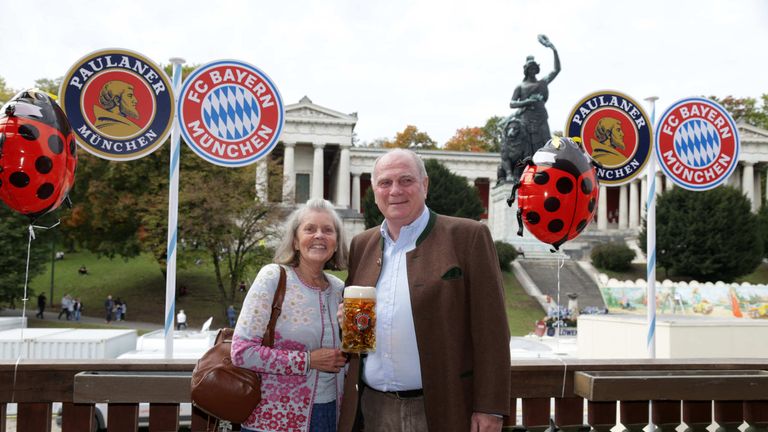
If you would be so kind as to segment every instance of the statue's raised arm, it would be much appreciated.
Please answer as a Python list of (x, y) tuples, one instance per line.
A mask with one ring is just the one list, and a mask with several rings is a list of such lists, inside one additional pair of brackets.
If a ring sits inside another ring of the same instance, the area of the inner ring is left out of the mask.
[(538, 41), (544, 46), (548, 48), (552, 49), (554, 57), (554, 70), (547, 75), (543, 80), (546, 80), (549, 84), (558, 75), (561, 70), (561, 66), (559, 56), (557, 50), (554, 45), (548, 38), (545, 34), (540, 34), (538, 37)]

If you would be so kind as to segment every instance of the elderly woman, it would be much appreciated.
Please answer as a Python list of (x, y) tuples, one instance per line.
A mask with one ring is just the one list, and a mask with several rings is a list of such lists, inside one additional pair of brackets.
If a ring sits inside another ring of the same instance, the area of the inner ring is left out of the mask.
[[(346, 268), (347, 250), (340, 219), (330, 202), (320, 199), (312, 199), (291, 214), (287, 221), (282, 241), (276, 250), (274, 262), (261, 269), (246, 297), (234, 333), (232, 345), (232, 358), (235, 365), (259, 372), (262, 378), (262, 400), (242, 427), (243, 431), (303, 431), (316, 432), (335, 431), (343, 384), (343, 371), (346, 359), (340, 349), (339, 328), (335, 313), (342, 300), (343, 281), (323, 270), (329, 267)], [(279, 281), (281, 265), (286, 271), (286, 290), (281, 314), (276, 323), (274, 347), (264, 347), (261, 343), (270, 318), (272, 301)]]

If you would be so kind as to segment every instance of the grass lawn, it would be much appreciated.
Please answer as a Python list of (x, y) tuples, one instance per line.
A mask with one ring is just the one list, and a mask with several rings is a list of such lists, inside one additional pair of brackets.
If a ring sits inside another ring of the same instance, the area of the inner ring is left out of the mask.
[[(113, 299), (121, 298), (127, 305), (127, 320), (163, 324), (165, 309), (165, 279), (158, 264), (148, 255), (142, 255), (131, 260), (99, 258), (89, 252), (67, 253), (63, 260), (55, 261), (54, 270), (53, 302), (57, 311), (62, 297), (68, 293), (74, 298), (80, 298), (84, 306), (83, 315), (97, 317), (105, 316), (103, 305), (107, 295), (112, 295)], [(184, 309), (188, 317), (188, 325), (193, 328), (200, 326), (210, 316), (214, 317), (213, 328), (224, 325), (226, 321), (225, 316), (225, 307), (218, 303), (214, 272), (212, 266), (204, 264), (184, 269), (177, 269), (177, 286), (185, 285), (188, 289), (188, 295), (176, 298), (175, 310)], [(36, 310), (36, 295), (41, 292), (50, 298), (51, 280), (50, 263), (44, 272), (31, 280), (29, 285), (31, 293), (28, 310)], [(88, 269), (88, 275), (79, 275), (78, 270), (82, 264)], [(239, 294), (240, 298), (236, 299), (236, 306), (241, 305), (243, 295)]]
[[(99, 258), (89, 252), (67, 253), (63, 260), (54, 261), (54, 310), (58, 311), (62, 296), (68, 293), (75, 298), (80, 298), (84, 306), (83, 314), (87, 316), (104, 317), (103, 304), (108, 294), (127, 302), (127, 320), (162, 324), (165, 310), (165, 281), (158, 265), (148, 254), (130, 260)], [(193, 328), (200, 326), (209, 317), (214, 316), (212, 329), (226, 325), (225, 307), (220, 304), (212, 266), (205, 262), (201, 265), (177, 269), (177, 286), (187, 286), (188, 295), (176, 298), (176, 310), (184, 309), (188, 317), (188, 325)], [(512, 273), (504, 273), (507, 313), (511, 335), (524, 335), (532, 331), (535, 321), (545, 315), (538, 303), (527, 295)], [(27, 307), (29, 312), (36, 310), (36, 295), (41, 292), (50, 297), (51, 279), (50, 264), (45, 271), (30, 281), (30, 301)], [(246, 293), (236, 293), (235, 306), (239, 310)], [(88, 270), (88, 275), (80, 275), (77, 270), (84, 264)], [(101, 328), (97, 325), (79, 323), (78, 328)], [(347, 277), (346, 271), (332, 272), (343, 280)], [(47, 326), (56, 326), (51, 320), (40, 321)], [(71, 322), (61, 322), (62, 326), (72, 326)]]

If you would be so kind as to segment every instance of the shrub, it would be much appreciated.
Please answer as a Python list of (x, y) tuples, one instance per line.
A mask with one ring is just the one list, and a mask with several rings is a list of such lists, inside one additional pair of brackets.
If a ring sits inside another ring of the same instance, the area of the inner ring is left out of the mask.
[[(764, 247), (758, 216), (751, 212), (751, 203), (742, 192), (729, 186), (722, 186), (706, 191), (691, 191), (676, 187), (660, 195), (656, 209), (656, 265), (677, 277), (688, 277), (702, 282), (711, 281), (731, 282), (739, 277), (752, 273), (762, 260)], [(639, 240), (641, 249), (648, 254), (646, 241), (647, 221), (644, 221)]]
[(614, 242), (603, 244), (595, 246), (592, 250), (590, 255), (593, 265), (601, 269), (619, 272), (622, 272), (630, 269), (630, 265), (635, 256), (635, 252), (624, 243)]
[(500, 241), (495, 241), (494, 244), (496, 248), (497, 253), (501, 270), (507, 272), (511, 271), (511, 262), (515, 260), (518, 256), (518, 252), (514, 246), (508, 243)]

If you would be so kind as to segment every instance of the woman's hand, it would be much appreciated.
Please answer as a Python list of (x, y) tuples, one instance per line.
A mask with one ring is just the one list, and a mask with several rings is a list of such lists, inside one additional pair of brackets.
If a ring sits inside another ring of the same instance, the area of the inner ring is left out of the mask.
[(337, 317), (338, 323), (340, 328), (343, 328), (343, 317), (344, 305), (345, 304), (341, 303), (338, 306), (337, 313)]
[(319, 370), (324, 372), (337, 373), (343, 368), (347, 360), (346, 356), (339, 349), (321, 348), (310, 352), (310, 368)]

